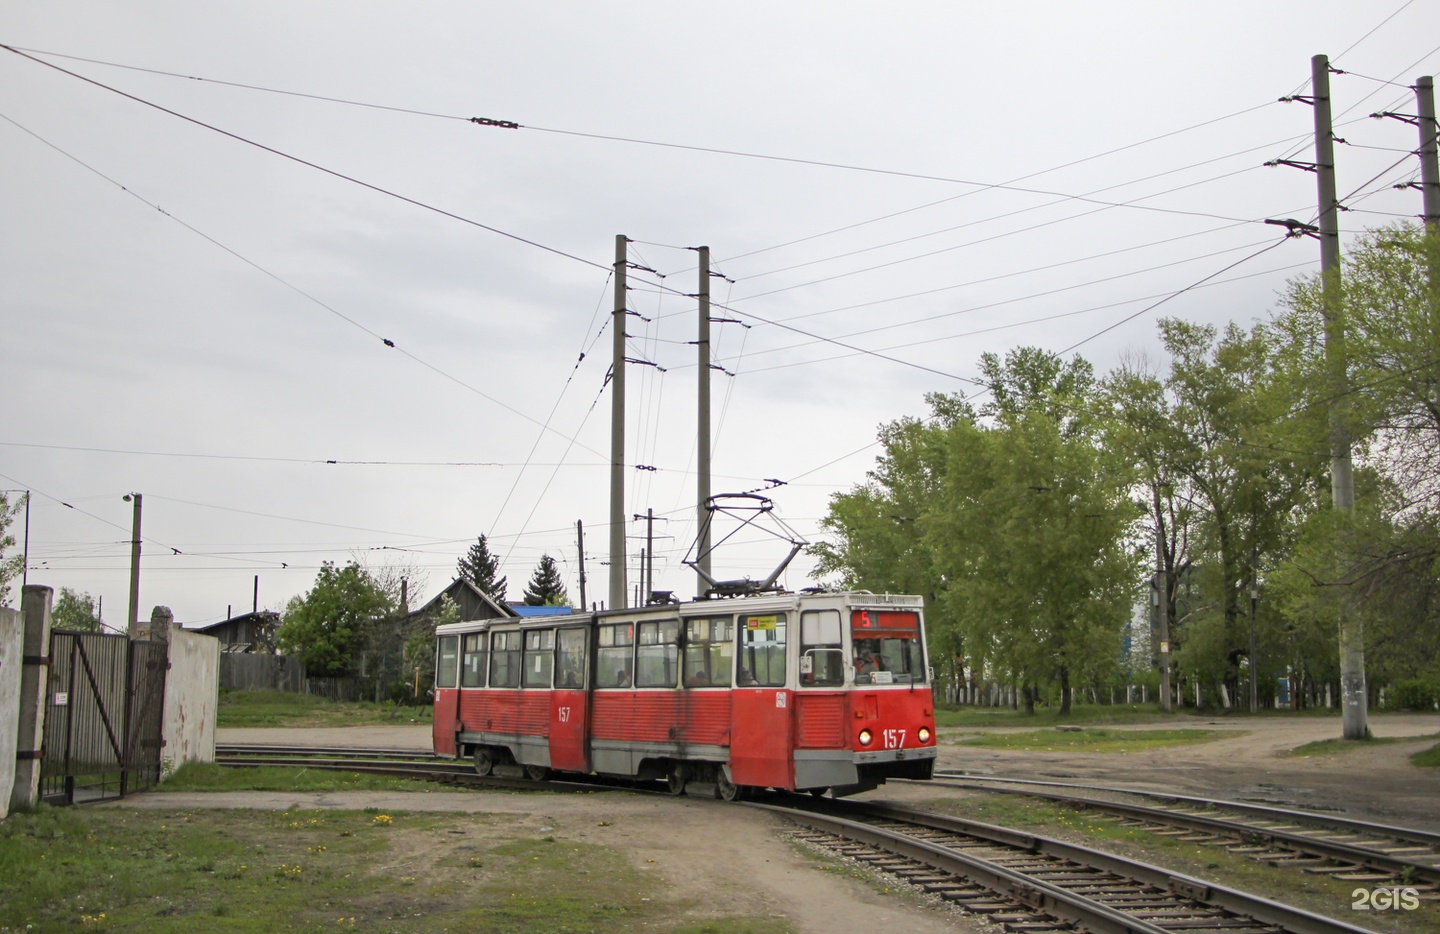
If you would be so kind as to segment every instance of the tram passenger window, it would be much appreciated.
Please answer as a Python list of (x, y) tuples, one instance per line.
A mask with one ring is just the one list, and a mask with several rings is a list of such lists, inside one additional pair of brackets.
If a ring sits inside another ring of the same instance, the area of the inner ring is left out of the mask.
[(516, 631), (493, 633), (490, 663), (490, 687), (519, 687), (521, 663), (521, 633)]
[(557, 669), (555, 687), (560, 688), (583, 688), (585, 684), (585, 663), (586, 631), (582, 629), (563, 629), (558, 634)]
[(633, 669), (632, 647), (634, 639), (634, 623), (599, 626), (597, 638), (597, 687), (632, 687)]
[(638, 629), (635, 683), (636, 687), (676, 687), (679, 667), (679, 639), (680, 623), (678, 619), (639, 623)]
[(927, 674), (920, 634), (919, 614), (913, 611), (855, 610), (851, 615), (855, 684), (902, 684), (924, 683)]
[(733, 666), (734, 643), (733, 632), (733, 619), (729, 617), (687, 620), (684, 654), (684, 683), (688, 686), (730, 686)]
[(546, 688), (551, 687), (551, 677), (554, 660), (554, 629), (528, 631), (524, 634), (525, 638), (523, 686), (529, 688), (533, 687)]
[(457, 653), (459, 640), (458, 636), (445, 636), (438, 639), (437, 651), (436, 688), (452, 688), (456, 686), (456, 673)]
[(487, 665), (487, 654), (486, 647), (487, 637), (485, 633), (470, 633), (463, 636), (463, 648), (461, 674), (461, 686), (471, 688), (484, 687)]
[(844, 684), (845, 676), (845, 658), (842, 642), (841, 614), (838, 610), (805, 611), (801, 615), (801, 652), (799, 662), (800, 683), (804, 686), (832, 686)]
[(739, 626), (741, 635), (736, 684), (740, 686), (778, 687), (785, 685), (786, 613), (740, 616)]

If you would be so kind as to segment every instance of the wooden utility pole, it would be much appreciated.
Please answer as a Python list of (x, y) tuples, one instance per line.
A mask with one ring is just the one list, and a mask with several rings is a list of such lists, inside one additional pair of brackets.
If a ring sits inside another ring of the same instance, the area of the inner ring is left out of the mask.
[(697, 538), (696, 550), (697, 594), (706, 593), (711, 578), (711, 534), (707, 504), (711, 494), (711, 422), (710, 375), (712, 362), (710, 328), (710, 253), (708, 245), (697, 248), (699, 256), (697, 360), (698, 366), (697, 461), (697, 502), (696, 506)]
[(615, 242), (614, 285), (614, 309), (612, 315), (612, 339), (613, 359), (611, 377), (612, 382), (609, 559), (609, 609), (620, 609), (628, 606), (626, 571), (626, 525), (624, 517), (625, 442), (625, 372), (627, 309), (627, 237), (617, 234)]

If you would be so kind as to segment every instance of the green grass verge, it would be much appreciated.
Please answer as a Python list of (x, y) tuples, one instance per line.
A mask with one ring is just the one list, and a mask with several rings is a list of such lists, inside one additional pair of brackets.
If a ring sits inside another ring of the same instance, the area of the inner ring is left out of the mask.
[(1285, 757), (1296, 757), (1303, 758), (1338, 754), (1363, 749), (1368, 749), (1378, 745), (1440, 738), (1440, 734), (1431, 734), (1423, 736), (1397, 737), (1380, 737), (1368, 736), (1362, 740), (1348, 740), (1340, 738), (1334, 738), (1310, 742), (1279, 754)]
[(1414, 766), (1426, 768), (1440, 768), (1440, 743), (1428, 749), (1411, 755), (1410, 760)]
[(1106, 753), (1122, 753), (1156, 748), (1204, 743), (1225, 737), (1235, 737), (1245, 734), (1234, 731), (1219, 731), (1194, 729), (1138, 730), (1117, 731), (1100, 728), (1086, 728), (1078, 731), (1063, 731), (1055, 729), (1044, 729), (1020, 732), (990, 734), (960, 741), (959, 745), (1037, 751), (1076, 751)]
[(657, 875), (639, 870), (621, 850), (565, 838), (558, 826), (538, 838), (517, 830), (514, 816), (360, 811), (147, 810), (43, 807), (0, 822), (0, 930), (42, 932), (84, 929), (159, 932), (255, 932), (365, 929), (407, 932), (476, 930), (533, 933), (643, 930), (692, 934), (786, 934), (793, 929), (781, 919), (696, 916), (694, 906), (668, 898)]
[(321, 727), (382, 724), (395, 725), (430, 724), (432, 719), (432, 708), (428, 706), (398, 706), (392, 703), (358, 702), (336, 702), (318, 696), (266, 690), (244, 691), (221, 690), (216, 720), (218, 727)]
[(353, 772), (322, 770), (300, 766), (243, 768), (225, 766), (213, 763), (188, 763), (173, 773), (154, 790), (161, 792), (222, 791), (354, 791), (358, 790), (425, 791), (462, 790), (457, 786)]
[(1171, 722), (1177, 717), (1197, 715), (1192, 708), (1168, 714), (1162, 711), (1157, 703), (1126, 705), (1085, 705), (1073, 707), (1070, 713), (1062, 717), (1052, 708), (1038, 708), (1036, 713), (1028, 715), (1021, 710), (973, 706), (958, 706), (938, 705), (935, 714), (937, 726), (1017, 727), (1075, 723), (1080, 724), (1158, 723)]

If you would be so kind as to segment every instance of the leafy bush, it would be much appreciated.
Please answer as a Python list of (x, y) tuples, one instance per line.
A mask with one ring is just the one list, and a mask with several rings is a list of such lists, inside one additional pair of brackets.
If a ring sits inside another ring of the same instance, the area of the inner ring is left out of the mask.
[(1395, 683), (1391, 701), (1387, 706), (1404, 710), (1434, 710), (1440, 697), (1440, 685), (1424, 679), (1413, 679), (1409, 680), (1399, 680)]

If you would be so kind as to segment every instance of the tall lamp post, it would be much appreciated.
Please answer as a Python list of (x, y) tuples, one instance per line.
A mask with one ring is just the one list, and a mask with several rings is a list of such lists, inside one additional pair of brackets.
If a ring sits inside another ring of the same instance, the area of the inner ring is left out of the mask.
[(136, 634), (138, 619), (139, 589), (139, 577), (141, 546), (142, 495), (138, 493), (124, 495), (123, 499), (127, 502), (133, 501), (133, 525), (131, 547), (131, 565), (128, 619), (128, 634), (133, 638)]

